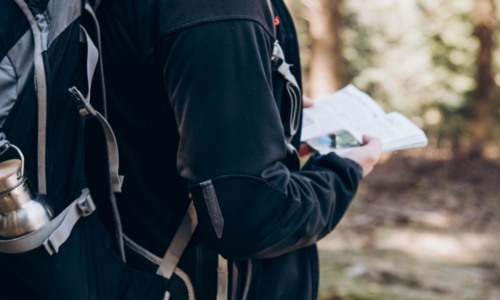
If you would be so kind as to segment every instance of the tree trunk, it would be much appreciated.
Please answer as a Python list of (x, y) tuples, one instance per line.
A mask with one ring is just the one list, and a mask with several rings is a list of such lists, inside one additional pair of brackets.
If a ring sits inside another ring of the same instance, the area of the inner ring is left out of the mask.
[(296, 0), (284, 0), (284, 2), (289, 11), (292, 16), (294, 16), (295, 13), (294, 9), (294, 5)]
[(494, 80), (492, 74), (492, 53), (494, 45), (493, 36), (496, 24), (494, 19), (495, 13), (495, 5), (493, 0), (477, 0), (478, 16), (477, 21), (477, 25), (475, 29), (475, 34), (478, 38), (480, 42), (480, 46), (477, 58), (477, 85), (474, 97), (473, 134), (470, 156), (481, 155), (484, 145), (490, 134), (492, 123), (492, 106), (490, 102), (491, 94), (494, 84)]
[(341, 53), (341, 44), (340, 31), (342, 27), (342, 17), (340, 11), (342, 0), (310, 0), (308, 5), (310, 9), (309, 19), (310, 21), (310, 32), (312, 39), (312, 56), (310, 66), (310, 76), (309, 80), (311, 89), (311, 98), (317, 99), (328, 95), (342, 88), (346, 84), (347, 67), (346, 63)]

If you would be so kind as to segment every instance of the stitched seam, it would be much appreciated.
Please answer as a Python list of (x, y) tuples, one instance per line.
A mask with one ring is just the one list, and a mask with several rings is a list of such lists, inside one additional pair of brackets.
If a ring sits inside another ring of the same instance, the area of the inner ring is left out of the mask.
[(238, 20), (255, 22), (261, 26), (271, 38), (274, 42), (274, 34), (270, 33), (264, 25), (256, 18), (246, 16), (242, 16), (238, 15), (236, 16), (225, 16), (215, 17), (194, 21), (177, 26), (163, 31), (158, 35), (157, 40), (155, 46), (148, 50), (144, 56), (144, 61), (147, 61), (151, 55), (154, 55), (156, 49), (155, 47), (159, 44), (160, 40), (171, 34), (173, 34), (180, 30), (187, 29), (190, 27), (193, 27), (219, 21), (227, 21)]
[[(15, 77), (16, 81), (17, 82), (19, 81), (19, 77), (21, 76), (18, 76), (18, 72), (11, 58), (8, 54), (8, 52), (6, 56), (5, 56), (9, 61), (11, 65), (14, 72)], [(0, 62), (2, 61), (1, 59)], [(17, 84), (16, 82), (16, 86)]]
[(238, 20), (248, 20), (253, 21), (261, 25), (264, 29), (270, 36), (274, 38), (274, 34), (268, 30), (264, 24), (257, 18), (245, 15), (231, 15), (227, 16), (220, 16), (207, 18), (193, 21), (181, 24), (171, 28), (165, 30), (159, 33), (157, 39), (157, 43), (162, 38), (167, 35), (179, 30), (194, 26), (204, 24), (202, 23), (207, 23), (219, 21)]
[(210, 180), (214, 183), (226, 183), (230, 181), (245, 181), (253, 183), (261, 186), (267, 190), (278, 195), (280, 197), (286, 199), (287, 197), (286, 193), (275, 187), (263, 179), (257, 177), (246, 175), (225, 175), (212, 179), (214, 180)]

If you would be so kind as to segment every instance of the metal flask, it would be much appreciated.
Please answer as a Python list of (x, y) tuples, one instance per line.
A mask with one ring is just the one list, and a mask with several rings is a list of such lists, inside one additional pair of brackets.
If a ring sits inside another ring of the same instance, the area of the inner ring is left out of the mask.
[(36, 198), (30, 189), (27, 179), (24, 176), (24, 157), (20, 149), (0, 137), (0, 155), (6, 152), (9, 148), (13, 148), (18, 152), (21, 159), (12, 159), (0, 163), (0, 236), (4, 238), (15, 238), (37, 230), (50, 222), (52, 216), (47, 206)]

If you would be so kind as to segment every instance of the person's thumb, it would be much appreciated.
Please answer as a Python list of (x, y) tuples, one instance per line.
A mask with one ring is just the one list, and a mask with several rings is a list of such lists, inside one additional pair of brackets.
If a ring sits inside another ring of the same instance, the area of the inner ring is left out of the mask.
[(369, 135), (364, 135), (363, 138), (363, 145), (370, 145), (377, 146), (381, 148), (382, 144), (380, 139), (375, 137), (367, 136)]
[(313, 100), (308, 97), (304, 95), (303, 96), (303, 106), (304, 108), (313, 106)]

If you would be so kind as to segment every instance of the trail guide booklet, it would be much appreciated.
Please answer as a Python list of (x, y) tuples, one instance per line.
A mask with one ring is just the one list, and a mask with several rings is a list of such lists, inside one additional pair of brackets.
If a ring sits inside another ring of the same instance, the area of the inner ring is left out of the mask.
[(321, 154), (332, 152), (342, 154), (362, 145), (362, 135), (367, 135), (380, 138), (382, 142), (382, 151), (392, 151), (418, 147), (425, 147), (428, 141), (424, 132), (406, 117), (397, 112), (386, 113), (371, 97), (351, 84), (341, 90), (322, 99), (315, 101), (313, 107), (303, 109), (302, 141), (304, 141)]

